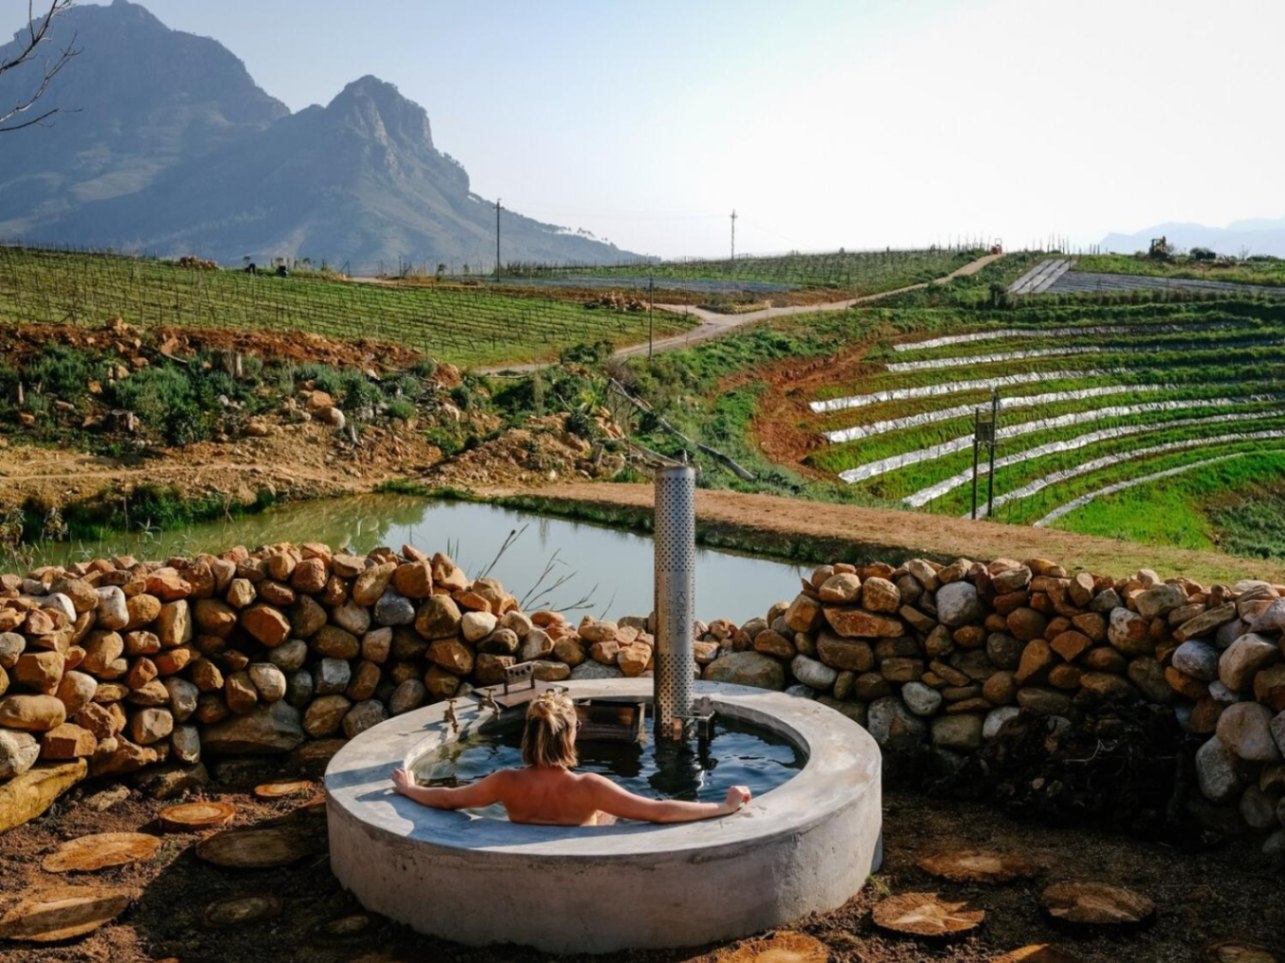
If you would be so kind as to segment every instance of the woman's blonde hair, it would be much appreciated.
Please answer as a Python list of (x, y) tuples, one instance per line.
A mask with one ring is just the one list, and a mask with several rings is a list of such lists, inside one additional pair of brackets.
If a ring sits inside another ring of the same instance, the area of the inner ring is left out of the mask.
[(548, 689), (532, 701), (528, 707), (522, 742), (522, 760), (527, 766), (548, 767), (561, 766), (574, 767), (578, 761), (575, 745), (575, 735), (578, 722), (574, 704), (565, 693)]

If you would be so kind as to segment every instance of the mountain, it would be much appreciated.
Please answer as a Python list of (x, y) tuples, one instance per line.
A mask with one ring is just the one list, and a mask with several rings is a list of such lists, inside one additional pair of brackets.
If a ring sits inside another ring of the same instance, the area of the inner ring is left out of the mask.
[[(229, 263), (305, 257), (365, 273), (402, 266), (492, 269), (495, 255), (495, 205), (472, 193), (465, 168), (434, 145), (428, 114), (391, 85), (369, 75), (350, 83), (330, 103), (293, 113), (256, 86), (241, 61), (215, 41), (169, 29), (140, 5), (114, 0), (110, 6), (74, 6), (56, 21), (50, 48), (74, 35), (81, 52), (55, 79), (40, 108), (60, 107), (48, 125), (0, 136), (0, 240), (84, 248), (107, 248), (169, 256), (191, 253)], [(605, 242), (505, 210), (501, 217), (501, 256), (506, 262), (609, 263), (638, 258)], [(12, 102), (23, 77), (12, 78), (0, 74), (0, 103)]]
[(1226, 255), (1256, 254), (1285, 257), (1285, 218), (1277, 219), (1256, 219), (1233, 222), (1225, 228), (1210, 227), (1194, 223), (1165, 223), (1131, 234), (1111, 233), (1101, 242), (1104, 249), (1111, 252), (1131, 253), (1148, 250), (1151, 238), (1166, 237), (1169, 243), (1179, 250), (1202, 246)]

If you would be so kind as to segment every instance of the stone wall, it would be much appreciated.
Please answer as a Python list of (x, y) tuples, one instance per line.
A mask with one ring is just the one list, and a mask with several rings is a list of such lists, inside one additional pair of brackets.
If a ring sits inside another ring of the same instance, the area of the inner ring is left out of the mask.
[[(39, 782), (49, 795), (85, 776), (117, 776), (164, 761), (192, 766), (206, 756), (311, 752), (315, 757), (391, 715), (502, 680), (506, 666), (528, 661), (542, 680), (646, 674), (654, 643), (645, 617), (571, 623), (554, 611), (524, 612), (495, 579), (469, 579), (446, 555), (378, 549), (365, 558), (334, 553), (320, 543), (246, 549), (150, 564), (123, 557), (0, 577), (0, 785)], [(1018, 726), (1036, 721), (1054, 735), (1081, 724), (1102, 706), (1145, 707), (1188, 735), (1199, 792), (1215, 810), (1268, 835), (1267, 847), (1285, 851), (1285, 639), (1285, 601), (1280, 588), (1260, 581), (1206, 587), (1144, 571), (1124, 580), (1068, 573), (1047, 560), (937, 563), (915, 560), (902, 565), (821, 565), (793, 599), (740, 626), (724, 621), (696, 625), (695, 653), (704, 678), (792, 690), (823, 701), (866, 725), (891, 760), (932, 755), (938, 764), (977, 758)]]

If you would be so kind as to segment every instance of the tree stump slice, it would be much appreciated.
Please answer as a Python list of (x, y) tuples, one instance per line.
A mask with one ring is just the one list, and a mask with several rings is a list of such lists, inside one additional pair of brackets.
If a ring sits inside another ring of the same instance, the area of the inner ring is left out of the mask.
[(765, 938), (747, 941), (715, 957), (715, 963), (829, 963), (830, 951), (827, 945), (808, 935), (793, 931), (778, 931)]
[(1201, 960), (1205, 963), (1282, 963), (1282, 957), (1275, 955), (1265, 947), (1232, 939), (1215, 941), (1203, 946)]
[(345, 939), (360, 935), (368, 929), (371, 923), (371, 918), (364, 914), (352, 914), (326, 922), (320, 926), (318, 932), (324, 936), (336, 939)]
[(81, 837), (66, 842), (42, 861), (42, 869), (52, 873), (75, 872), (89, 872), (151, 858), (155, 853), (160, 844), (160, 839), (154, 835), (139, 833), (104, 833)]
[(217, 928), (247, 924), (274, 917), (280, 913), (283, 905), (280, 899), (270, 896), (249, 896), (218, 901), (207, 906), (201, 915), (204, 925), (211, 928)]
[(1038, 867), (1023, 858), (1009, 854), (974, 850), (961, 850), (930, 855), (920, 859), (918, 864), (921, 869), (932, 875), (952, 882), (969, 883), (999, 883), (1034, 877), (1038, 872)]
[(1044, 910), (1053, 921), (1076, 927), (1098, 927), (1125, 929), (1143, 926), (1154, 918), (1155, 904), (1146, 896), (1125, 888), (1098, 882), (1063, 882), (1051, 885), (1044, 890), (1040, 900)]
[(269, 800), (301, 795), (310, 794), (317, 789), (316, 784), (309, 780), (292, 780), (288, 781), (277, 781), (261, 784), (254, 788), (254, 795), (261, 799)]
[(232, 819), (236, 811), (231, 804), (215, 801), (203, 801), (170, 806), (161, 810), (158, 817), (161, 828), (168, 832), (190, 832), (222, 827)]
[(980, 927), (985, 918), (985, 911), (967, 909), (967, 902), (942, 901), (936, 893), (908, 893), (884, 899), (873, 908), (873, 921), (879, 928), (899, 934), (934, 939), (949, 939), (965, 935)]
[(297, 832), (271, 827), (225, 830), (213, 835), (199, 843), (196, 849), (197, 856), (205, 861), (225, 868), (240, 869), (283, 868), (319, 851), (313, 842)]
[(11, 909), (0, 919), (0, 939), (36, 942), (52, 942), (70, 939), (90, 932), (120, 915), (133, 899), (133, 894), (125, 891), (87, 888), (67, 888), (46, 894), (43, 898), (26, 899)]
[(992, 959), (989, 963), (1081, 963), (1080, 958), (1072, 956), (1058, 949), (1047, 944), (1031, 944)]

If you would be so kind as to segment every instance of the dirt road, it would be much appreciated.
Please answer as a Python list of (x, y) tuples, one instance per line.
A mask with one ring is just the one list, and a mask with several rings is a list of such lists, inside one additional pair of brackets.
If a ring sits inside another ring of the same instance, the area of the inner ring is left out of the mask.
[[(755, 322), (788, 315), (845, 310), (859, 304), (871, 302), (937, 284), (943, 284), (956, 277), (973, 275), (1004, 255), (988, 254), (973, 261), (940, 278), (895, 289), (839, 301), (765, 308), (761, 310), (736, 314), (724, 314), (689, 305), (655, 304), (657, 310), (700, 318), (700, 324), (685, 333), (647, 343), (643, 342), (620, 349), (613, 353), (612, 358), (618, 360), (687, 347), (693, 344), (721, 336), (736, 329)], [(478, 370), (483, 374), (526, 373), (548, 366), (543, 363), (494, 366)]]
[[(969, 263), (938, 279), (850, 299), (818, 304), (771, 307), (752, 312), (728, 315), (686, 305), (654, 305), (660, 310), (697, 317), (702, 323), (684, 334), (652, 342), (650, 349), (654, 352), (678, 349), (697, 342), (720, 336), (739, 327), (762, 320), (797, 314), (846, 310), (854, 306), (947, 282), (955, 277), (972, 275), (1004, 255), (988, 254)], [(645, 355), (649, 349), (648, 344), (638, 344), (617, 351), (612, 357), (620, 359)]]
[[(1000, 556), (1021, 559), (1040, 557), (1054, 560), (1071, 570), (1082, 569), (1122, 577), (1145, 566), (1165, 577), (1181, 575), (1203, 582), (1228, 582), (1251, 577), (1285, 583), (1285, 565), (1206, 552), (1144, 545), (1053, 530), (908, 512), (815, 502), (765, 495), (701, 489), (696, 494), (697, 523), (704, 529), (731, 529), (745, 536), (744, 543), (769, 548), (785, 540), (802, 538), (842, 549), (844, 556), (858, 560), (909, 558), (916, 555), (952, 559), (960, 556), (986, 561)], [(547, 486), (535, 491), (544, 498), (594, 505), (651, 508), (654, 489), (644, 484), (567, 483)], [(491, 497), (520, 493), (523, 489), (495, 487), (479, 493)]]

